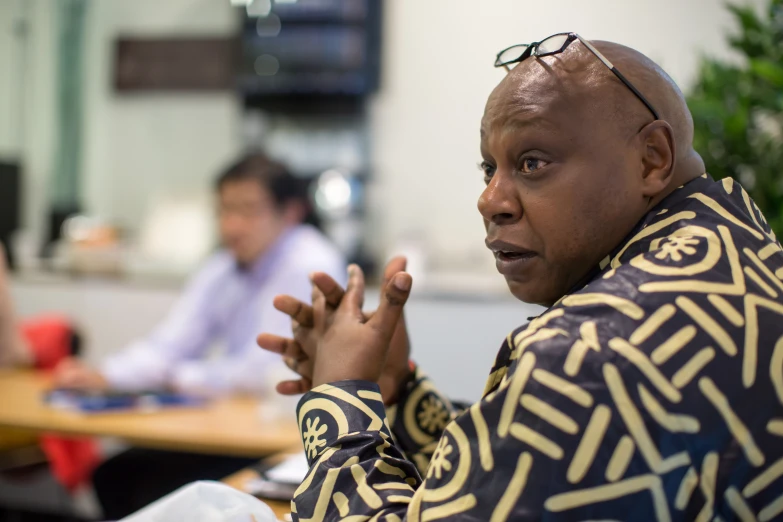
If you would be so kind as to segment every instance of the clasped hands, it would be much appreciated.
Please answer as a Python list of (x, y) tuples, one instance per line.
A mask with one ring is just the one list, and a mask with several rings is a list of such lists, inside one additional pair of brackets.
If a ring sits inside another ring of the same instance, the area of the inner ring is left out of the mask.
[(365, 286), (364, 275), (358, 266), (350, 265), (347, 289), (343, 288), (327, 274), (318, 272), (312, 274), (312, 304), (306, 304), (291, 296), (281, 295), (275, 298), (274, 307), (292, 318), (293, 339), (263, 333), (256, 340), (262, 348), (282, 355), (288, 366), (301, 376), (298, 380), (283, 381), (277, 385), (277, 392), (286, 395), (302, 394), (322, 384), (346, 380), (364, 380), (378, 383), (385, 403), (389, 405), (396, 402), (398, 390), (410, 373), (409, 363), (410, 345), (403, 315), (403, 307), (410, 293), (412, 282), (411, 276), (404, 272), (407, 260), (403, 257), (396, 257), (387, 264), (384, 273), (379, 308), (371, 313), (363, 313)]

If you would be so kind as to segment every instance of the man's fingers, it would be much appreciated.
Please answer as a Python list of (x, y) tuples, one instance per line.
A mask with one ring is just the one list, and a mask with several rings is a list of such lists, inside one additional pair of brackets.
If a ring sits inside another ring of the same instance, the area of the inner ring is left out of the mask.
[(71, 380), (73, 375), (79, 367), (79, 363), (71, 357), (67, 357), (57, 364), (54, 369), (54, 379), (59, 384)]
[(390, 280), (396, 273), (405, 271), (407, 267), (407, 258), (403, 256), (396, 256), (390, 260), (385, 266), (383, 276), (381, 288), (386, 287)]
[[(399, 272), (404, 272), (407, 267), (407, 258), (404, 256), (394, 256), (387, 264), (384, 270), (383, 278), (381, 286), (382, 289), (387, 286), (394, 275)], [(404, 319), (402, 319), (398, 322), (398, 326), (404, 328)]]
[(313, 292), (312, 290), (313, 300), (314, 326), (315, 332), (323, 333), (325, 331), (327, 323), (327, 308), (325, 296), (317, 286), (313, 284)]
[(391, 339), (400, 317), (402, 313), (403, 307), (409, 297), (412, 284), (412, 279), (409, 273), (399, 272), (392, 277), (390, 281), (384, 288), (379, 307), (375, 313), (366, 323), (371, 326), (382, 334), (385, 339)]
[(326, 300), (326, 304), (334, 308), (338, 307), (345, 293), (345, 291), (332, 277), (325, 273), (321, 272), (314, 272), (311, 276), (311, 280), (316, 287), (322, 292)]
[(363, 272), (359, 266), (355, 264), (351, 264), (348, 268), (348, 285), (345, 296), (340, 307), (348, 313), (362, 317), (362, 309), (364, 301), (365, 282)]
[(299, 395), (308, 392), (312, 386), (310, 379), (302, 378), (297, 380), (282, 381), (276, 385), (276, 391), (282, 395)]
[(312, 307), (289, 295), (279, 295), (274, 298), (273, 304), (276, 309), (288, 315), (294, 320), (304, 327), (313, 327), (313, 312)]
[(58, 387), (70, 389), (84, 389), (92, 387), (89, 376), (77, 370), (78, 371), (68, 371), (60, 375), (58, 379), (55, 379)]
[(71, 368), (79, 365), (79, 361), (74, 358), (69, 356), (61, 360), (55, 367), (55, 371), (62, 371), (68, 368)]
[(305, 378), (311, 378), (313, 371), (312, 362), (308, 359), (296, 359), (288, 357), (284, 357), (283, 360), (286, 366), (294, 372)]
[(307, 358), (307, 354), (303, 350), (300, 344), (296, 340), (275, 335), (266, 333), (262, 333), (257, 338), (257, 344), (262, 348), (268, 351), (279, 354), (297, 360), (302, 360)]

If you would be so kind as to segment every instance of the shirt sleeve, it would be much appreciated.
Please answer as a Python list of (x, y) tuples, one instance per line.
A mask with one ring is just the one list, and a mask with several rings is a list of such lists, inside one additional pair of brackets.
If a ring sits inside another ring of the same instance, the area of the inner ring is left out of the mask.
[(173, 368), (177, 363), (197, 357), (208, 347), (216, 326), (210, 306), (216, 284), (220, 283), (220, 275), (223, 271), (225, 262), (221, 255), (217, 254), (196, 274), (163, 323), (158, 326), (148, 338), (136, 341), (123, 350), (108, 357), (101, 366), (101, 372), (114, 389), (133, 391), (164, 388), (170, 384)]
[(402, 384), (398, 401), (393, 407), (387, 407), (387, 415), (394, 440), (409, 460), (413, 461), (421, 474), (425, 473), (438, 441), (441, 437), (447, 424), (458, 414), (458, 410), (452, 404), (447, 397), (438, 391), (431, 380), (417, 365), (407, 381)]
[(292, 500), (292, 514), (295, 520), (339, 520), (351, 514), (369, 518), (380, 513), (404, 515), (412, 494), (421, 484), (421, 477), (415, 465), (407, 459), (392, 439), (379, 387), (374, 383), (362, 381), (343, 381), (317, 387), (304, 396), (298, 406), (297, 415), (305, 450), (311, 469)]
[(275, 294), (286, 293), (304, 300), (310, 293), (310, 286), (306, 273), (298, 273), (296, 277), (291, 276), (278, 278), (277, 282), (264, 290), (259, 299), (256, 325), (250, 336), (244, 343), (244, 348), (236, 352), (219, 358), (183, 361), (173, 370), (171, 380), (174, 388), (184, 393), (213, 394), (229, 393), (238, 391), (255, 394), (260, 394), (265, 392), (274, 393), (274, 384), (280, 380), (294, 378), (295, 374), (284, 365), (280, 356), (259, 348), (256, 342), (257, 334), (264, 332), (287, 337), (292, 335), (290, 318), (274, 308), (272, 302)]

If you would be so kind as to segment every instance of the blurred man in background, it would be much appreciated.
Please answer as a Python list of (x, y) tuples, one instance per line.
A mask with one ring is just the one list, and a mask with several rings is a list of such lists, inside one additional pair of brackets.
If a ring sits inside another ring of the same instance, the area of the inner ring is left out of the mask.
[[(261, 331), (291, 334), (290, 318), (273, 308), (273, 296), (283, 293), (309, 298), (311, 290), (308, 274), (323, 267), (338, 280), (345, 280), (345, 263), (340, 253), (317, 229), (307, 223), (309, 211), (306, 184), (296, 178), (282, 165), (260, 154), (250, 154), (227, 169), (217, 180), (218, 218), (223, 248), (211, 257), (189, 283), (185, 292), (166, 320), (147, 337), (108, 357), (97, 370), (75, 359), (68, 359), (58, 367), (55, 378), (57, 386), (77, 389), (139, 391), (168, 388), (185, 393), (214, 394), (233, 392), (260, 392), (280, 374), (281, 358), (256, 349), (255, 336)], [(122, 518), (182, 485), (199, 479), (220, 479), (254, 461), (242, 458), (132, 449), (108, 460), (95, 473), (93, 482), (106, 517), (114, 519)]]

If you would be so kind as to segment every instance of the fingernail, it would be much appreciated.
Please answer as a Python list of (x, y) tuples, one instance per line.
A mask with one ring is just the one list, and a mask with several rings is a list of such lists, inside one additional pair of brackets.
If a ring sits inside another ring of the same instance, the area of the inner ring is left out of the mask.
[(408, 291), (411, 286), (411, 278), (402, 276), (397, 276), (394, 281), (394, 286), (398, 289), (402, 291)]
[(308, 276), (309, 279), (312, 284), (314, 284), (314, 280), (315, 272), (311, 272)]
[(352, 264), (348, 266), (348, 272), (349, 276), (353, 276), (356, 275), (357, 267), (358, 269), (357, 265), (353, 264)]

